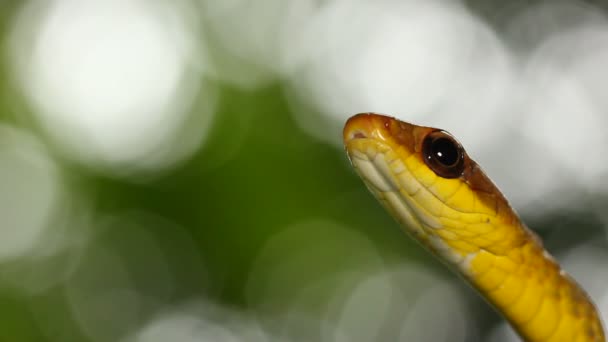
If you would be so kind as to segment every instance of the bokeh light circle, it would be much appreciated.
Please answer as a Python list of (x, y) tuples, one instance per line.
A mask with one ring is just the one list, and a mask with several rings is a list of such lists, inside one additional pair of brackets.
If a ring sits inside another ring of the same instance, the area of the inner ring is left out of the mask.
[[(192, 61), (194, 57), (204, 60), (203, 46), (198, 35), (197, 20), (187, 2), (171, 3), (163, 1), (152, 3), (140, 0), (91, 2), (68, 0), (57, 0), (46, 3), (29, 2), (24, 6), (16, 20), (12, 35), (13, 53), (12, 61), (17, 79), (25, 96), (33, 105), (35, 114), (45, 131), (69, 157), (85, 164), (120, 174), (127, 174), (131, 171), (147, 171), (162, 170), (189, 156), (202, 141), (212, 116), (215, 99), (215, 92), (202, 86), (201, 79), (205, 63)], [(201, 96), (205, 98), (196, 117), (190, 113), (195, 100)]]

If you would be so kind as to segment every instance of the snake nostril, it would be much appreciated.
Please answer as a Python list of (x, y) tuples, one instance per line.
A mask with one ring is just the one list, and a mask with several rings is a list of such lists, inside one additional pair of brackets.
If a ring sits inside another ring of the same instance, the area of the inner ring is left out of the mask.
[(353, 129), (346, 133), (345, 139), (345, 143), (346, 142), (358, 139), (363, 139), (368, 138), (368, 135), (366, 133), (359, 129)]
[(366, 135), (359, 131), (355, 131), (357, 132), (353, 132), (352, 137), (354, 139), (361, 139), (366, 138)]

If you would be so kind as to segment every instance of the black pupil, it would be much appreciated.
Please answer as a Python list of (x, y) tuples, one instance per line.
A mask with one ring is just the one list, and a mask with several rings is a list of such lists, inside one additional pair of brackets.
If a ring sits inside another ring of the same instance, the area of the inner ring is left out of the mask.
[(438, 138), (432, 142), (431, 151), (433, 157), (444, 166), (449, 167), (454, 165), (458, 162), (460, 155), (459, 150), (455, 143), (451, 140), (447, 138)]

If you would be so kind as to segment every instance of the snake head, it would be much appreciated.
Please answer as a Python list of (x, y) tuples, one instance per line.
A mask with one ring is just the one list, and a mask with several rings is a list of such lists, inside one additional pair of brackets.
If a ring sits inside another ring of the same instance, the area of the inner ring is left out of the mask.
[(371, 113), (362, 113), (354, 116), (347, 121), (343, 133), (345, 148), (353, 166), (370, 190), (398, 221), (405, 224), (409, 233), (431, 249), (457, 264), (482, 249), (500, 254), (531, 237), (527, 229), (518, 230), (514, 235), (505, 227), (519, 224), (520, 220), (503, 195), (454, 137), (444, 130), (411, 124), (388, 116)]

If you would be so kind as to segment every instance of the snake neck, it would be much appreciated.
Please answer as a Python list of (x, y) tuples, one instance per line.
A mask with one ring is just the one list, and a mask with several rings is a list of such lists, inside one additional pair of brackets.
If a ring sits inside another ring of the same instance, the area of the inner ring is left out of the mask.
[(466, 278), (497, 310), (501, 312), (525, 341), (605, 341), (601, 320), (595, 307), (586, 293), (555, 261), (544, 249), (536, 239), (530, 239), (520, 247), (513, 248), (505, 255), (498, 255), (482, 250), (469, 258), (468, 272), (463, 272)]

